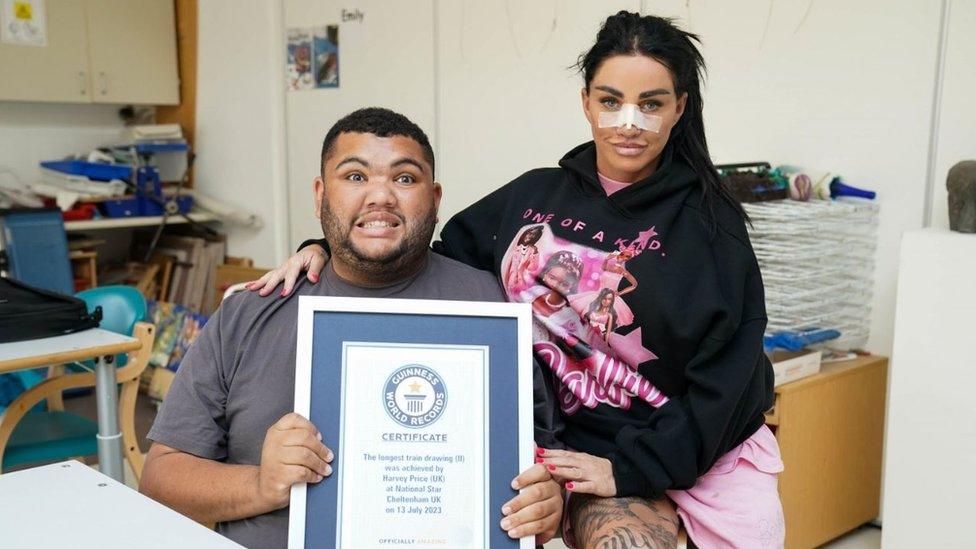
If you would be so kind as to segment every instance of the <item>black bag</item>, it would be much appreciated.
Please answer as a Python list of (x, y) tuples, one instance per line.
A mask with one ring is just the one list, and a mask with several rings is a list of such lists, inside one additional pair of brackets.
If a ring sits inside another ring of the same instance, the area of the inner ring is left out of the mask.
[(12, 279), (0, 277), (0, 343), (28, 340), (66, 334), (97, 327), (102, 317), (101, 307), (96, 307), (95, 311), (90, 314), (84, 301), (75, 297), (64, 295), (33, 287)]

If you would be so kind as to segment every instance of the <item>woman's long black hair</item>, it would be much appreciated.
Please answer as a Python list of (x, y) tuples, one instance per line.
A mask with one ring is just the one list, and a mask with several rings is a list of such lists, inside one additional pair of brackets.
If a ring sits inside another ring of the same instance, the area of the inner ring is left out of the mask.
[(748, 216), (725, 182), (719, 177), (708, 151), (702, 115), (703, 105), (700, 82), (705, 73), (705, 62), (694, 42), (701, 43), (697, 35), (682, 30), (675, 25), (672, 19), (621, 11), (607, 18), (597, 35), (595, 44), (578, 58), (576, 66), (583, 75), (587, 91), (597, 70), (604, 60), (615, 55), (643, 55), (653, 58), (668, 68), (674, 81), (676, 95), (688, 94), (683, 114), (673, 129), (669, 139), (675, 153), (693, 168), (701, 183), (702, 199), (713, 221), (715, 199), (725, 200), (747, 221)]

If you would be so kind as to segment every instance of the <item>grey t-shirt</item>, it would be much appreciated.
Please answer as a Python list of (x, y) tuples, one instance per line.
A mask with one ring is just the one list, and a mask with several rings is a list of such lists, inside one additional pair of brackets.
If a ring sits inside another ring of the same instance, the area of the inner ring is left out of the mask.
[[(426, 266), (412, 278), (384, 288), (363, 288), (351, 285), (338, 277), (329, 262), (318, 285), (302, 279), (288, 298), (262, 297), (248, 291), (228, 298), (209, 321), (187, 353), (148, 435), (151, 440), (203, 458), (234, 464), (259, 465), (265, 433), (269, 427), (294, 409), (294, 390), (298, 302), (298, 296), (338, 296), (490, 301), (504, 301), (497, 281), (491, 274), (429, 252)], [(286, 508), (274, 512), (242, 520), (218, 524), (218, 531), (248, 548), (287, 547), (288, 512)]]

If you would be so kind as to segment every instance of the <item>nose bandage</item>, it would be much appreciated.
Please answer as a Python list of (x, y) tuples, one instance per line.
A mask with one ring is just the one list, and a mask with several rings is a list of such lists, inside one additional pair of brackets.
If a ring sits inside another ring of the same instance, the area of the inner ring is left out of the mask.
[(613, 127), (620, 127), (624, 128), (635, 127), (648, 131), (658, 133), (664, 120), (659, 116), (653, 115), (646, 115), (640, 112), (639, 108), (636, 104), (624, 103), (619, 111), (607, 112), (599, 112), (598, 127), (602, 128)]

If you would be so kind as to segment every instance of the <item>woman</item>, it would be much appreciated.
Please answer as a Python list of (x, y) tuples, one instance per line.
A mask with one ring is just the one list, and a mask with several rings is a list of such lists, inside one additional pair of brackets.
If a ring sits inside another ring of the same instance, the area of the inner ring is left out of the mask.
[[(665, 19), (622, 12), (607, 18), (592, 48), (577, 61), (585, 81), (580, 100), (594, 140), (570, 150), (555, 167), (529, 171), (461, 212), (445, 225), (435, 251), (502, 276), (502, 267), (516, 252), (524, 226), (542, 224), (550, 236), (537, 243), (541, 263), (560, 252), (571, 252), (582, 261), (580, 285), (571, 291), (555, 281), (543, 283), (570, 301), (572, 291), (598, 291), (600, 278), (627, 249), (626, 269), (632, 290), (616, 299), (633, 312), (632, 326), (618, 325), (606, 344), (537, 315), (534, 346), (537, 358), (551, 368), (565, 424), (560, 441), (573, 450), (538, 449), (538, 461), (547, 465), (569, 494), (564, 520), (564, 541), (581, 547), (673, 545), (679, 515), (692, 542), (703, 547), (779, 547), (784, 539), (782, 512), (777, 492), (777, 474), (783, 469), (775, 439), (764, 425), (763, 414), (772, 404), (773, 374), (761, 345), (766, 322), (762, 280), (745, 228), (746, 215), (717, 175), (706, 146), (699, 78), (705, 65), (692, 36)], [(318, 272), (326, 256), (312, 246), (253, 286), (267, 293), (288, 272), (287, 292), (300, 266), (312, 264)], [(508, 299), (523, 301), (531, 297), (506, 284)]]
[(589, 325), (594, 330), (609, 343), (609, 336), (617, 326), (617, 314), (614, 308), (614, 304), (616, 299), (616, 292), (608, 288), (602, 288), (590, 304), (583, 318)]
[(543, 226), (537, 225), (525, 229), (520, 238), (512, 256), (507, 265), (503, 265), (503, 278), (505, 287), (524, 288), (531, 279), (526, 275), (537, 268), (539, 253), (536, 245), (543, 234)]

